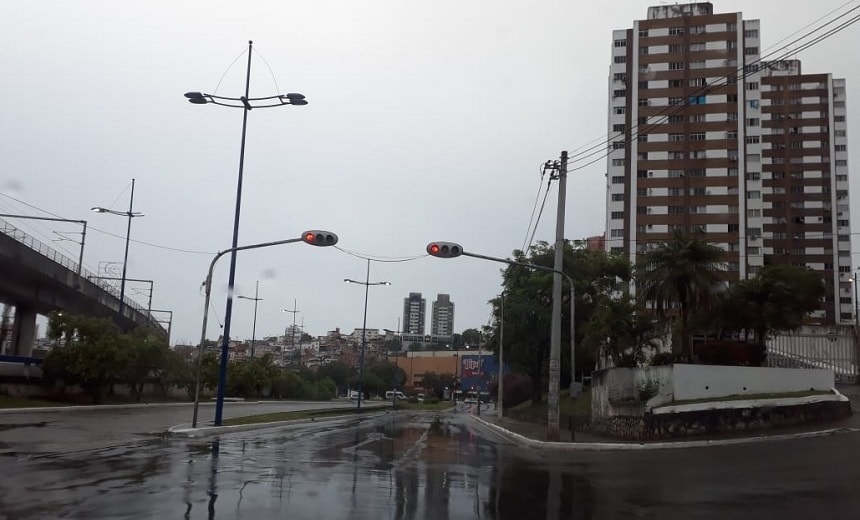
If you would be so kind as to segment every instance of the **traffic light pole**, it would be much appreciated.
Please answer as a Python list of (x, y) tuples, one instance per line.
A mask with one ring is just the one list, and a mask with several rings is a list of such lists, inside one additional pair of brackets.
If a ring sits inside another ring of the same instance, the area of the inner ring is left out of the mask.
[[(564, 277), (569, 282), (571, 326), (570, 343), (571, 354), (575, 354), (574, 316), (575, 306), (575, 288), (572, 278), (562, 270), (533, 264), (517, 262), (512, 260), (466, 252), (459, 244), (446, 242), (430, 243), (426, 249), (433, 256), (444, 258), (450, 258), (460, 256), (467, 256), (541, 271), (550, 272)], [(549, 423), (549, 419), (553, 416), (555, 417), (555, 439), (559, 437), (558, 424), (559, 411), (558, 406), (558, 396), (556, 391), (555, 405), (553, 410), (552, 402), (548, 400), (548, 429), (547, 435), (548, 439), (552, 439), (552, 430)], [(560, 293), (558, 297), (559, 306), (558, 329), (559, 335), (557, 339), (559, 344), (556, 353), (560, 358)], [(571, 429), (571, 440), (575, 438), (575, 432)], [(556, 357), (556, 370), (559, 370), (559, 361)], [(558, 371), (555, 378), (558, 385)]]
[[(198, 347), (196, 363), (195, 386), (192, 425), (193, 429), (197, 427), (200, 383), (202, 365), (202, 353), (204, 346), (208, 320), (208, 311), (210, 303), (213, 270), (217, 261), (226, 254), (246, 250), (275, 246), (303, 241), (309, 244), (325, 247), (336, 244), (338, 240), (334, 233), (319, 231), (309, 231), (303, 233), (302, 237), (235, 247), (218, 252), (211, 262), (204, 283), (205, 288), (204, 309), (202, 324), (201, 338)], [(216, 417), (220, 418), (224, 400), (217, 400), (216, 405)]]

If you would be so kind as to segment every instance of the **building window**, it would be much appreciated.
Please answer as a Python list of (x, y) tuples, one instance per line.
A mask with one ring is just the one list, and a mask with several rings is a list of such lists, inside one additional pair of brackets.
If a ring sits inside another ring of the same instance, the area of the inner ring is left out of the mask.
[(672, 124), (677, 123), (683, 123), (684, 121), (684, 116), (682, 115), (670, 115), (667, 122)]
[(612, 166), (624, 166), (625, 164), (625, 160), (623, 159), (612, 159)]
[(756, 218), (761, 217), (761, 210), (759, 209), (748, 209), (747, 212), (747, 216), (749, 217)]
[(747, 38), (758, 38), (759, 34), (759, 31), (755, 29), (750, 29), (752, 30), (745, 30), (744, 33), (744, 37)]
[(668, 170), (668, 177), (671, 178), (680, 178), (684, 176), (684, 170), (676, 169), (672, 169)]
[(647, 46), (641, 46), (639, 49), (639, 54), (641, 55), (645, 55), (649, 54)]
[(750, 118), (746, 120), (746, 122), (747, 126), (752, 127), (756, 127), (760, 126), (760, 120), (757, 118)]
[(614, 63), (617, 64), (622, 64), (626, 63), (626, 56), (615, 56), (613, 59)]
[(847, 166), (847, 160), (836, 160), (835, 163), (837, 167), (843, 166)]
[(613, 144), (613, 149), (617, 150), (620, 149), (624, 149), (626, 145), (625, 141), (614, 141)]
[(731, 130), (726, 132), (726, 139), (732, 140), (736, 140), (738, 137), (738, 132), (734, 130)]
[(702, 168), (698, 169), (690, 169), (686, 170), (686, 175), (692, 178), (705, 177), (706, 175), (706, 170)]
[(625, 235), (623, 229), (611, 229), (610, 232), (610, 236), (613, 238), (621, 238)]
[(843, 151), (847, 151), (847, 146), (845, 145), (835, 145), (834, 149), (838, 152)]
[(760, 142), (760, 137), (758, 136), (747, 136), (745, 139), (746, 144), (756, 144)]
[(685, 63), (683, 62), (670, 62), (669, 66), (669, 70), (684, 70), (685, 68)]
[(613, 176), (611, 181), (613, 185), (614, 184), (623, 184), (624, 182), (624, 176)]
[(694, 61), (690, 61), (690, 67), (689, 67), (691, 70), (702, 69), (706, 68), (706, 61), (704, 60), (698, 60)]
[(647, 170), (637, 170), (637, 178), (641, 179), (646, 178), (648, 177), (648, 173)]
[(690, 96), (689, 99), (689, 104), (692, 105), (701, 105), (706, 104), (706, 96), (702, 95), (698, 95), (700, 96)]
[(728, 232), (731, 233), (735, 233), (739, 232), (739, 224), (728, 224)]
[(626, 82), (627, 77), (627, 73), (615, 73), (613, 77), (614, 80), (617, 81)]
[(753, 55), (755, 55), (759, 54), (759, 48), (757, 47), (746, 47), (744, 50), (744, 54), (748, 56)]
[(611, 200), (614, 202), (623, 202), (624, 200), (624, 194), (612, 194), (611, 196)]
[(761, 197), (760, 191), (752, 190), (747, 192), (747, 199), (760, 199)]
[(684, 27), (670, 27), (669, 30), (669, 35), (680, 35), (684, 34)]
[(613, 254), (623, 254), (623, 247), (612, 247), (609, 251)]
[(614, 110), (614, 114), (618, 115), (622, 115), (625, 114), (626, 110), (626, 108), (624, 107), (614, 107), (613, 112)]
[(684, 214), (685, 212), (685, 206), (668, 206), (668, 214)]
[(682, 104), (682, 98), (678, 97), (669, 97), (668, 102), (669, 106), (674, 106)]
[(617, 89), (613, 91), (613, 97), (616, 98), (621, 97), (625, 97), (626, 93), (626, 90), (622, 89)]
[(672, 53), (679, 53), (683, 52), (683, 46), (680, 44), (670, 44), (669, 47), (669, 52)]
[(637, 196), (640, 197), (645, 197), (648, 195), (648, 191), (650, 191), (646, 188), (637, 188)]
[(746, 90), (750, 91), (754, 91), (759, 90), (759, 83), (757, 82), (747, 82), (746, 85)]
[(611, 219), (623, 219), (624, 215), (623, 211), (615, 211), (611, 212)]
[(705, 132), (695, 132), (689, 134), (689, 140), (705, 140)]
[(638, 106), (643, 107), (650, 106), (650, 100), (647, 98), (640, 98), (638, 101)]
[(685, 139), (685, 135), (680, 133), (670, 133), (669, 136), (669, 141), (672, 142), (677, 142), (684, 141)]
[(648, 214), (648, 207), (646, 206), (637, 206), (637, 215), (644, 215)]
[(641, 37), (648, 37), (649, 33), (650, 32), (646, 29), (642, 30), (640, 30), (638, 34), (640, 38)]
[(622, 133), (624, 132), (626, 127), (625, 124), (614, 124), (613, 127), (613, 131), (616, 132)]
[(704, 42), (700, 42), (698, 43), (694, 43), (690, 44), (689, 49), (691, 52), (704, 51), (705, 49), (705, 44)]
[(707, 82), (706, 78), (695, 78), (690, 80), (689, 81), (689, 86), (695, 87), (706, 86)]
[(649, 82), (647, 81), (639, 81), (638, 84), (638, 88), (641, 89), (648, 89), (649, 87)]
[(618, 39), (614, 41), (614, 47), (626, 47), (627, 45), (627, 41), (624, 39)]
[(685, 157), (685, 153), (681, 151), (670, 151), (669, 154), (669, 159), (677, 160), (684, 159)]

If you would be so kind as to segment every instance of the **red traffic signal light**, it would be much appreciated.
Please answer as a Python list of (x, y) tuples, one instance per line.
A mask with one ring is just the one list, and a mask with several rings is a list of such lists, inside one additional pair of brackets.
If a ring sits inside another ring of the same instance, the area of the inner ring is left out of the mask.
[(429, 255), (442, 258), (451, 258), (459, 256), (463, 253), (463, 249), (459, 244), (448, 242), (435, 242), (428, 244), (426, 250)]
[(302, 233), (302, 240), (306, 243), (311, 245), (323, 247), (335, 245), (338, 241), (337, 235), (331, 232), (318, 230), (310, 230)]

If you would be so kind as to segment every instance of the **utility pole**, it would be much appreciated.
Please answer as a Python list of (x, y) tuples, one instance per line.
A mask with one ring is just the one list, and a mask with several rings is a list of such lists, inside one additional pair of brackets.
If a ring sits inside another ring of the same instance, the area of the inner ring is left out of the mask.
[(547, 437), (549, 441), (558, 441), (560, 436), (559, 429), (559, 401), (560, 371), (562, 287), (562, 277), (564, 253), (564, 222), (565, 214), (568, 153), (562, 150), (560, 161), (553, 165), (555, 170), (551, 178), (559, 180), (558, 192), (556, 234), (555, 239), (553, 287), (552, 320), (549, 368), (547, 422)]
[(497, 418), (501, 420), (503, 417), (503, 388), (504, 366), (504, 343), (503, 339), (504, 323), (504, 316), (505, 294), (506, 293), (502, 292), (500, 306), (499, 349), (499, 356), (498, 379), (497, 388), (498, 392), (497, 399)]

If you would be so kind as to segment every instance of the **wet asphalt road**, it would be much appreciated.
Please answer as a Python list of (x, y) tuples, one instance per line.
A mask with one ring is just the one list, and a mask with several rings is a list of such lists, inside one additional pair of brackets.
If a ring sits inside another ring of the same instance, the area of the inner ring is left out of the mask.
[(156, 439), (125, 446), (79, 453), (1, 456), (0, 518), (209, 518), (374, 519), (564, 519), (852, 519), (860, 519), (860, 434), (848, 433), (827, 437), (748, 445), (660, 451), (563, 453), (525, 449), (478, 429), (462, 414), (402, 414), (294, 428), (237, 433), (206, 440)]
[[(184, 424), (190, 427), (192, 416), (192, 405), (186, 404), (178, 406), (153, 405), (141, 407), (20, 412), (10, 411), (0, 413), (0, 456), (12, 454), (43, 454), (100, 449), (148, 438), (173, 426)], [(344, 399), (327, 402), (274, 401), (264, 402), (227, 402), (224, 406), (224, 419), (277, 412), (343, 407), (352, 408), (356, 405)], [(214, 406), (210, 403), (203, 403), (199, 409), (199, 425), (211, 424), (214, 418)]]

